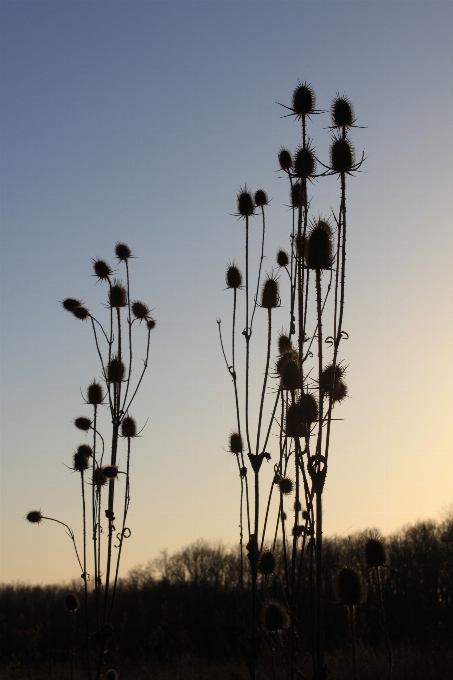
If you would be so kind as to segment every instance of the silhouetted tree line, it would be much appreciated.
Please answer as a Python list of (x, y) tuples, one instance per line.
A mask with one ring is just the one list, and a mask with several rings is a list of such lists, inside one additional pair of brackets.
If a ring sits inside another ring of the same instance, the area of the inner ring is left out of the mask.
[[(145, 661), (167, 662), (187, 653), (218, 661), (238, 657), (237, 637), (248, 628), (245, 613), (250, 609), (240, 603), (248, 598), (250, 584), (244, 583), (241, 597), (239, 552), (199, 541), (170, 556), (165, 552), (145, 566), (136, 568), (120, 583), (114, 626), (113, 659), (118, 656), (122, 663)], [(453, 522), (451, 518), (442, 523), (420, 522), (385, 540), (389, 565), (381, 570), (389, 636), (393, 644), (449, 646), (453, 635)], [(70, 617), (64, 607), (64, 599), (70, 590), (83, 592), (81, 583), (70, 588), (59, 586), (2, 586), (0, 590), (0, 662), (67, 661), (71, 626)], [(346, 608), (336, 603), (335, 578), (339, 569), (346, 565), (360, 569), (367, 586), (367, 602), (357, 608), (357, 634), (362, 643), (378, 648), (385, 644), (379, 617), (379, 603), (374, 574), (366, 571), (363, 558), (363, 536), (356, 533), (353, 537), (326, 539), (324, 563), (324, 614), (326, 648), (333, 649), (348, 643), (348, 626)], [(312, 611), (307, 577), (301, 584), (298, 633), (309, 651), (311, 641), (305, 636)], [(272, 597), (281, 602), (286, 601), (282, 551), (278, 550), (279, 568), (271, 585)], [(81, 609), (76, 614), (78, 642), (83, 646), (83, 613)]]

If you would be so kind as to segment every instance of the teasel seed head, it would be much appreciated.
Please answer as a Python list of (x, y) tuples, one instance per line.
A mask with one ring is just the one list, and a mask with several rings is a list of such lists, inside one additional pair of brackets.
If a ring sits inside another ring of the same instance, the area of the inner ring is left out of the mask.
[(100, 383), (99, 384), (96, 380), (92, 380), (94, 381), (88, 386), (87, 391), (87, 401), (92, 405), (98, 405), (102, 404), (104, 398), (103, 389)]
[[(291, 206), (294, 208), (298, 208), (300, 204), (303, 206), (307, 203), (304, 201), (303, 196), (301, 198), (301, 193), (303, 189), (301, 182), (297, 181), (291, 185), (290, 196)], [(300, 203), (301, 201), (302, 199), (302, 203)]]
[(243, 445), (242, 438), (240, 434), (236, 432), (231, 432), (229, 439), (229, 452), (236, 454), (242, 453), (243, 449)]
[(240, 271), (235, 262), (231, 262), (228, 266), (226, 274), (226, 283), (227, 287), (233, 289), (239, 289), (242, 285), (242, 275)]
[(292, 343), (290, 337), (283, 333), (282, 332), (279, 336), (278, 341), (278, 350), (280, 354), (282, 354), (291, 350), (292, 350)]
[(312, 393), (302, 392), (299, 398), (298, 403), (301, 409), (301, 418), (303, 423), (311, 424), (318, 420), (318, 404)]
[(150, 331), (154, 329), (156, 325), (156, 321), (154, 319), (150, 318), (149, 320), (148, 318), (147, 325), (149, 331)]
[(312, 114), (314, 111), (316, 103), (316, 99), (314, 91), (311, 85), (305, 82), (301, 83), (299, 82), (293, 92), (292, 99), (292, 109), (298, 118), (302, 118), (303, 116)]
[(99, 467), (94, 470), (93, 477), (93, 482), (95, 486), (99, 489), (104, 486), (108, 481), (107, 477), (104, 475), (103, 468)]
[(354, 113), (353, 105), (345, 95), (341, 96), (338, 93), (333, 100), (331, 107), (331, 115), (332, 125), (336, 127), (349, 127), (355, 123), (356, 119)]
[[(293, 173), (299, 178), (304, 178), (306, 179), (311, 177), (315, 174), (316, 168), (316, 161), (313, 150), (309, 145), (304, 148), (301, 145), (296, 151), (295, 155)], [(300, 200), (300, 193), (299, 198)]]
[(26, 519), (31, 523), (35, 523), (40, 524), (43, 520), (43, 515), (41, 511), (39, 510), (34, 510), (36, 511), (31, 511), (27, 514)]
[(332, 231), (329, 223), (325, 220), (320, 219), (312, 225), (308, 236), (305, 253), (305, 258), (308, 268), (318, 270), (328, 269), (331, 267), (333, 254), (332, 245)]
[(113, 357), (107, 366), (107, 378), (110, 383), (121, 383), (124, 379), (126, 369), (124, 363), (117, 357)]
[(264, 606), (262, 618), (264, 627), (269, 631), (277, 632), (288, 627), (289, 623), (289, 619), (285, 610), (281, 604), (274, 601), (270, 601)]
[(84, 416), (81, 416), (74, 419), (74, 424), (77, 428), (82, 430), (84, 431), (88, 431), (92, 425), (92, 421), (88, 418)]
[(133, 438), (137, 436), (137, 427), (136, 422), (134, 418), (130, 416), (126, 416), (123, 420), (121, 426), (121, 433), (123, 437), (128, 438)]
[(118, 674), (116, 670), (111, 669), (106, 673), (105, 678), (105, 680), (118, 680)]
[(65, 607), (68, 612), (70, 612), (74, 613), (80, 607), (80, 603), (76, 595), (72, 593), (69, 593), (65, 598)]
[[(277, 364), (281, 366), (279, 372), (281, 377), (280, 384), (283, 389), (293, 392), (301, 388), (301, 380), (299, 364), (298, 360), (295, 360), (295, 354), (294, 351), (288, 352), (281, 356)], [(284, 361), (287, 356), (289, 360)], [(293, 434), (288, 436), (294, 436)]]
[(306, 424), (302, 422), (302, 409), (299, 402), (293, 402), (287, 409), (285, 423), (285, 432), (287, 436), (293, 438), (302, 437), (306, 435)]
[(307, 242), (308, 243), (307, 237), (305, 237), (302, 233), (299, 237), (299, 235), (296, 235), (295, 239), (296, 249), (298, 255), (306, 261), (306, 257), (308, 248)]
[(76, 307), (79, 307), (83, 304), (78, 299), (72, 298), (65, 298), (67, 299), (63, 300), (62, 305), (66, 311), (72, 312)]
[(150, 311), (149, 307), (145, 303), (141, 301), (135, 301), (132, 305), (132, 312), (138, 320), (143, 320), (148, 318)]
[(275, 570), (277, 563), (276, 557), (274, 553), (270, 550), (264, 550), (261, 554), (258, 563), (258, 572), (266, 576), (271, 575)]
[(127, 262), (132, 255), (132, 251), (125, 243), (121, 242), (117, 242), (115, 246), (115, 254), (119, 261)]
[(279, 303), (279, 286), (278, 281), (273, 275), (269, 275), (262, 288), (261, 303), (261, 307), (268, 309), (273, 309), (277, 307)]
[(294, 486), (293, 480), (291, 478), (287, 477), (281, 477), (279, 480), (278, 484), (280, 491), (283, 495), (289, 495), (293, 492)]
[(278, 158), (281, 169), (287, 172), (292, 168), (293, 162), (292, 156), (291, 152), (287, 149), (282, 147), (278, 154)]
[(301, 507), (301, 502), (296, 500), (295, 502), (294, 500), (294, 510), (298, 512), (301, 510), (302, 506)]
[(257, 207), (262, 207), (268, 205), (269, 201), (268, 197), (265, 191), (261, 189), (260, 189), (255, 192), (254, 198), (254, 202)]
[(109, 303), (110, 307), (115, 308), (121, 308), (127, 305), (127, 295), (126, 291), (124, 287), (120, 281), (115, 281), (113, 285), (110, 287), (109, 294)]
[(77, 449), (77, 453), (84, 456), (88, 458), (92, 456), (93, 455), (93, 451), (91, 446), (87, 444), (80, 444)]
[(253, 198), (250, 192), (245, 185), (244, 189), (240, 189), (237, 196), (237, 209), (240, 216), (245, 218), (250, 216), (254, 214), (254, 203)]
[(304, 520), (308, 520), (309, 518), (309, 513), (305, 510), (303, 511), (302, 512), (302, 517)]
[(321, 377), (321, 387), (324, 394), (327, 394), (332, 397), (332, 403), (340, 403), (347, 395), (347, 387), (343, 379), (346, 369), (342, 364), (337, 364), (334, 372), (333, 364), (330, 364), (324, 368)]
[(116, 465), (109, 465), (102, 468), (102, 472), (104, 476), (105, 477), (109, 480), (116, 479), (118, 475), (118, 466)]
[(364, 549), (366, 565), (370, 568), (374, 568), (384, 566), (387, 562), (387, 557), (385, 548), (382, 542), (378, 536), (369, 536), (364, 542)]
[(89, 458), (84, 454), (77, 451), (73, 457), (73, 469), (76, 471), (83, 472), (89, 468)]
[(337, 579), (337, 594), (339, 602), (347, 606), (356, 606), (363, 601), (364, 594), (362, 581), (360, 576), (355, 569), (348, 567), (344, 567), (338, 572)]
[(81, 320), (85, 320), (90, 316), (89, 312), (87, 308), (82, 306), (78, 306), (71, 309), (72, 313), (77, 319)]
[(109, 264), (103, 260), (98, 259), (96, 260), (92, 260), (95, 274), (100, 280), (108, 280), (112, 273), (112, 270)]
[(355, 163), (355, 153), (352, 144), (347, 136), (344, 138), (340, 136), (334, 136), (332, 139), (332, 143), (330, 149), (330, 165), (332, 170), (337, 173), (347, 173), (351, 171)]
[(278, 251), (277, 256), (277, 263), (279, 267), (286, 267), (289, 263), (289, 257), (286, 251), (285, 251), (281, 249), (281, 250)]

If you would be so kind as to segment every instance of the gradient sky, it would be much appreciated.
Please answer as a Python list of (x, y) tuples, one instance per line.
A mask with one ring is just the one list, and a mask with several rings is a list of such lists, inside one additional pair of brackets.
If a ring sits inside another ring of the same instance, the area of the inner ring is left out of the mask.
[[(91, 257), (104, 257), (114, 264), (113, 243), (122, 239), (134, 249), (132, 296), (149, 302), (159, 323), (152, 335), (150, 368), (133, 411), (140, 425), (148, 424), (135, 448), (132, 469), (131, 537), (124, 552), (122, 574), (168, 547), (171, 552), (201, 537), (233, 544), (238, 536), (238, 481), (235, 461), (225, 450), (234, 419), (232, 387), (218, 345), (216, 317), (227, 327), (232, 297), (224, 283), (225, 264), (234, 257), (243, 266), (244, 226), (235, 218), (237, 189), (245, 183), (270, 194), (266, 270), (273, 266), (276, 250), (289, 244), (288, 186), (277, 171), (277, 152), (282, 144), (294, 150), (299, 141), (299, 127), (275, 102), (288, 103), (299, 79), (313, 83), (319, 108), (328, 109), (335, 92), (348, 93), (362, 127), (352, 132), (356, 149), (367, 157), (363, 172), (348, 183), (348, 259), (345, 327), (351, 338), (342, 348), (350, 395), (335, 426), (325, 497), (325, 531), (346, 534), (375, 527), (386, 533), (423, 518), (440, 519), (452, 504), (452, 298), (453, 4), (449, 2), (292, 2), (282, 1), (1, 2), (1, 284), (1, 581), (6, 582), (49, 583), (80, 576), (70, 543), (58, 525), (30, 526), (23, 517), (35, 507), (72, 525), (80, 537), (79, 479), (64, 467), (82, 438), (71, 420), (86, 411), (79, 392), (100, 372), (89, 327), (61, 310), (60, 299), (78, 295), (102, 318), (105, 290), (92, 279)], [(313, 186), (313, 214), (327, 214), (338, 204), (338, 181), (330, 177)], [(258, 309), (252, 363), (254, 397), (259, 393), (264, 365), (263, 311)], [(316, 117), (310, 128), (319, 158), (328, 160), (328, 115)], [(287, 326), (287, 307), (282, 306), (275, 326)], [(257, 257), (258, 227), (251, 239)]]

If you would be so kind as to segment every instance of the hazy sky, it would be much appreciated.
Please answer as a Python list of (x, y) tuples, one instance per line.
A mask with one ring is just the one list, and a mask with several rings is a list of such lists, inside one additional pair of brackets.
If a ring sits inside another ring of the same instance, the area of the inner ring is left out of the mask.
[[(336, 92), (349, 94), (362, 127), (352, 132), (357, 152), (366, 151), (364, 171), (348, 182), (348, 259), (345, 327), (351, 339), (342, 346), (350, 395), (335, 425), (325, 497), (325, 531), (330, 534), (377, 528), (386, 534), (420, 518), (439, 518), (451, 505), (453, 488), (452, 427), (452, 236), (453, 4), (449, 2), (278, 2), (67, 1), (1, 2), (1, 219), (1, 427), (1, 580), (35, 583), (68, 580), (80, 574), (68, 539), (57, 525), (32, 526), (23, 519), (35, 507), (72, 525), (80, 537), (80, 480), (65, 467), (84, 436), (71, 424), (74, 417), (86, 412), (80, 393), (100, 371), (89, 327), (62, 310), (59, 301), (68, 296), (81, 296), (97, 316), (105, 318), (105, 290), (92, 279), (91, 257), (104, 257), (114, 264), (113, 247), (117, 240), (127, 241), (137, 257), (132, 266), (133, 297), (149, 302), (159, 323), (152, 335), (150, 368), (133, 411), (140, 425), (150, 418), (132, 456), (131, 536), (124, 552), (123, 573), (166, 548), (172, 551), (200, 537), (234, 543), (238, 535), (238, 481), (235, 460), (225, 451), (234, 422), (233, 393), (218, 344), (216, 317), (227, 327), (232, 293), (225, 290), (225, 266), (233, 257), (244, 266), (244, 225), (234, 217), (237, 189), (245, 183), (270, 195), (265, 269), (271, 270), (278, 247), (287, 247), (291, 227), (287, 185), (278, 172), (277, 153), (282, 144), (294, 150), (299, 141), (299, 126), (275, 102), (289, 103), (298, 79), (312, 82), (320, 109), (328, 109)], [(329, 177), (313, 186), (313, 214), (327, 214), (338, 204), (338, 181)], [(264, 365), (264, 311), (258, 310), (252, 362), (254, 398), (258, 396)], [(328, 114), (315, 118), (310, 129), (319, 158), (328, 160)], [(275, 327), (286, 327), (288, 310), (284, 299)], [(259, 221), (251, 234), (256, 264)], [(271, 479), (271, 464), (262, 479)]]

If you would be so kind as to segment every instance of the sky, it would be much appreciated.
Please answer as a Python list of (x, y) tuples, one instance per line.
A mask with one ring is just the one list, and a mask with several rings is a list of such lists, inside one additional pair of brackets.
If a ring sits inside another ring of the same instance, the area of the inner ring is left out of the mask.
[[(287, 183), (278, 171), (277, 153), (282, 145), (295, 150), (300, 140), (300, 127), (277, 102), (288, 105), (298, 80), (313, 84), (319, 109), (328, 110), (336, 93), (349, 95), (361, 126), (351, 133), (358, 156), (367, 156), (362, 171), (347, 181), (348, 235), (345, 323), (350, 339), (341, 346), (350, 396), (336, 416), (324, 502), (326, 535), (347, 535), (374, 527), (386, 535), (421, 519), (441, 520), (453, 502), (452, 407), (453, 295), (452, 236), (453, 3), (436, 1), (292, 2), (285, 0), (170, 2), (1, 1), (1, 533), (0, 582), (53, 583), (79, 578), (80, 571), (64, 529), (50, 521), (34, 527), (23, 519), (35, 508), (70, 525), (81, 540), (80, 480), (70, 470), (72, 455), (85, 436), (73, 426), (74, 417), (88, 413), (80, 394), (100, 372), (90, 327), (63, 311), (60, 301), (69, 295), (82, 298), (99, 319), (107, 320), (105, 288), (92, 277), (92, 258), (103, 257), (116, 266), (114, 243), (125, 240), (136, 257), (131, 264), (132, 297), (148, 302), (158, 323), (151, 337), (150, 365), (132, 411), (140, 426), (147, 425), (132, 452), (130, 525), (132, 534), (123, 553), (121, 574), (169, 549), (170, 553), (200, 538), (232, 545), (238, 541), (239, 487), (236, 463), (226, 449), (235, 418), (232, 385), (219, 348), (217, 318), (229, 335), (232, 295), (225, 288), (225, 269), (231, 259), (244, 267), (244, 224), (234, 216), (239, 187), (263, 188), (272, 199), (267, 213), (264, 271), (271, 271), (278, 248), (288, 248), (291, 227)], [(252, 420), (255, 424), (265, 360), (266, 313), (258, 308), (252, 348)], [(337, 179), (320, 178), (312, 187), (312, 215), (328, 215), (340, 199)], [(313, 117), (309, 130), (319, 159), (328, 162), (328, 113)], [(251, 227), (251, 272), (256, 275), (259, 252), (259, 219)], [(282, 306), (275, 314), (275, 330), (288, 328), (287, 290), (282, 287)], [(144, 337), (137, 328), (137, 356), (143, 357)], [(272, 464), (263, 469), (263, 486), (269, 487)]]

